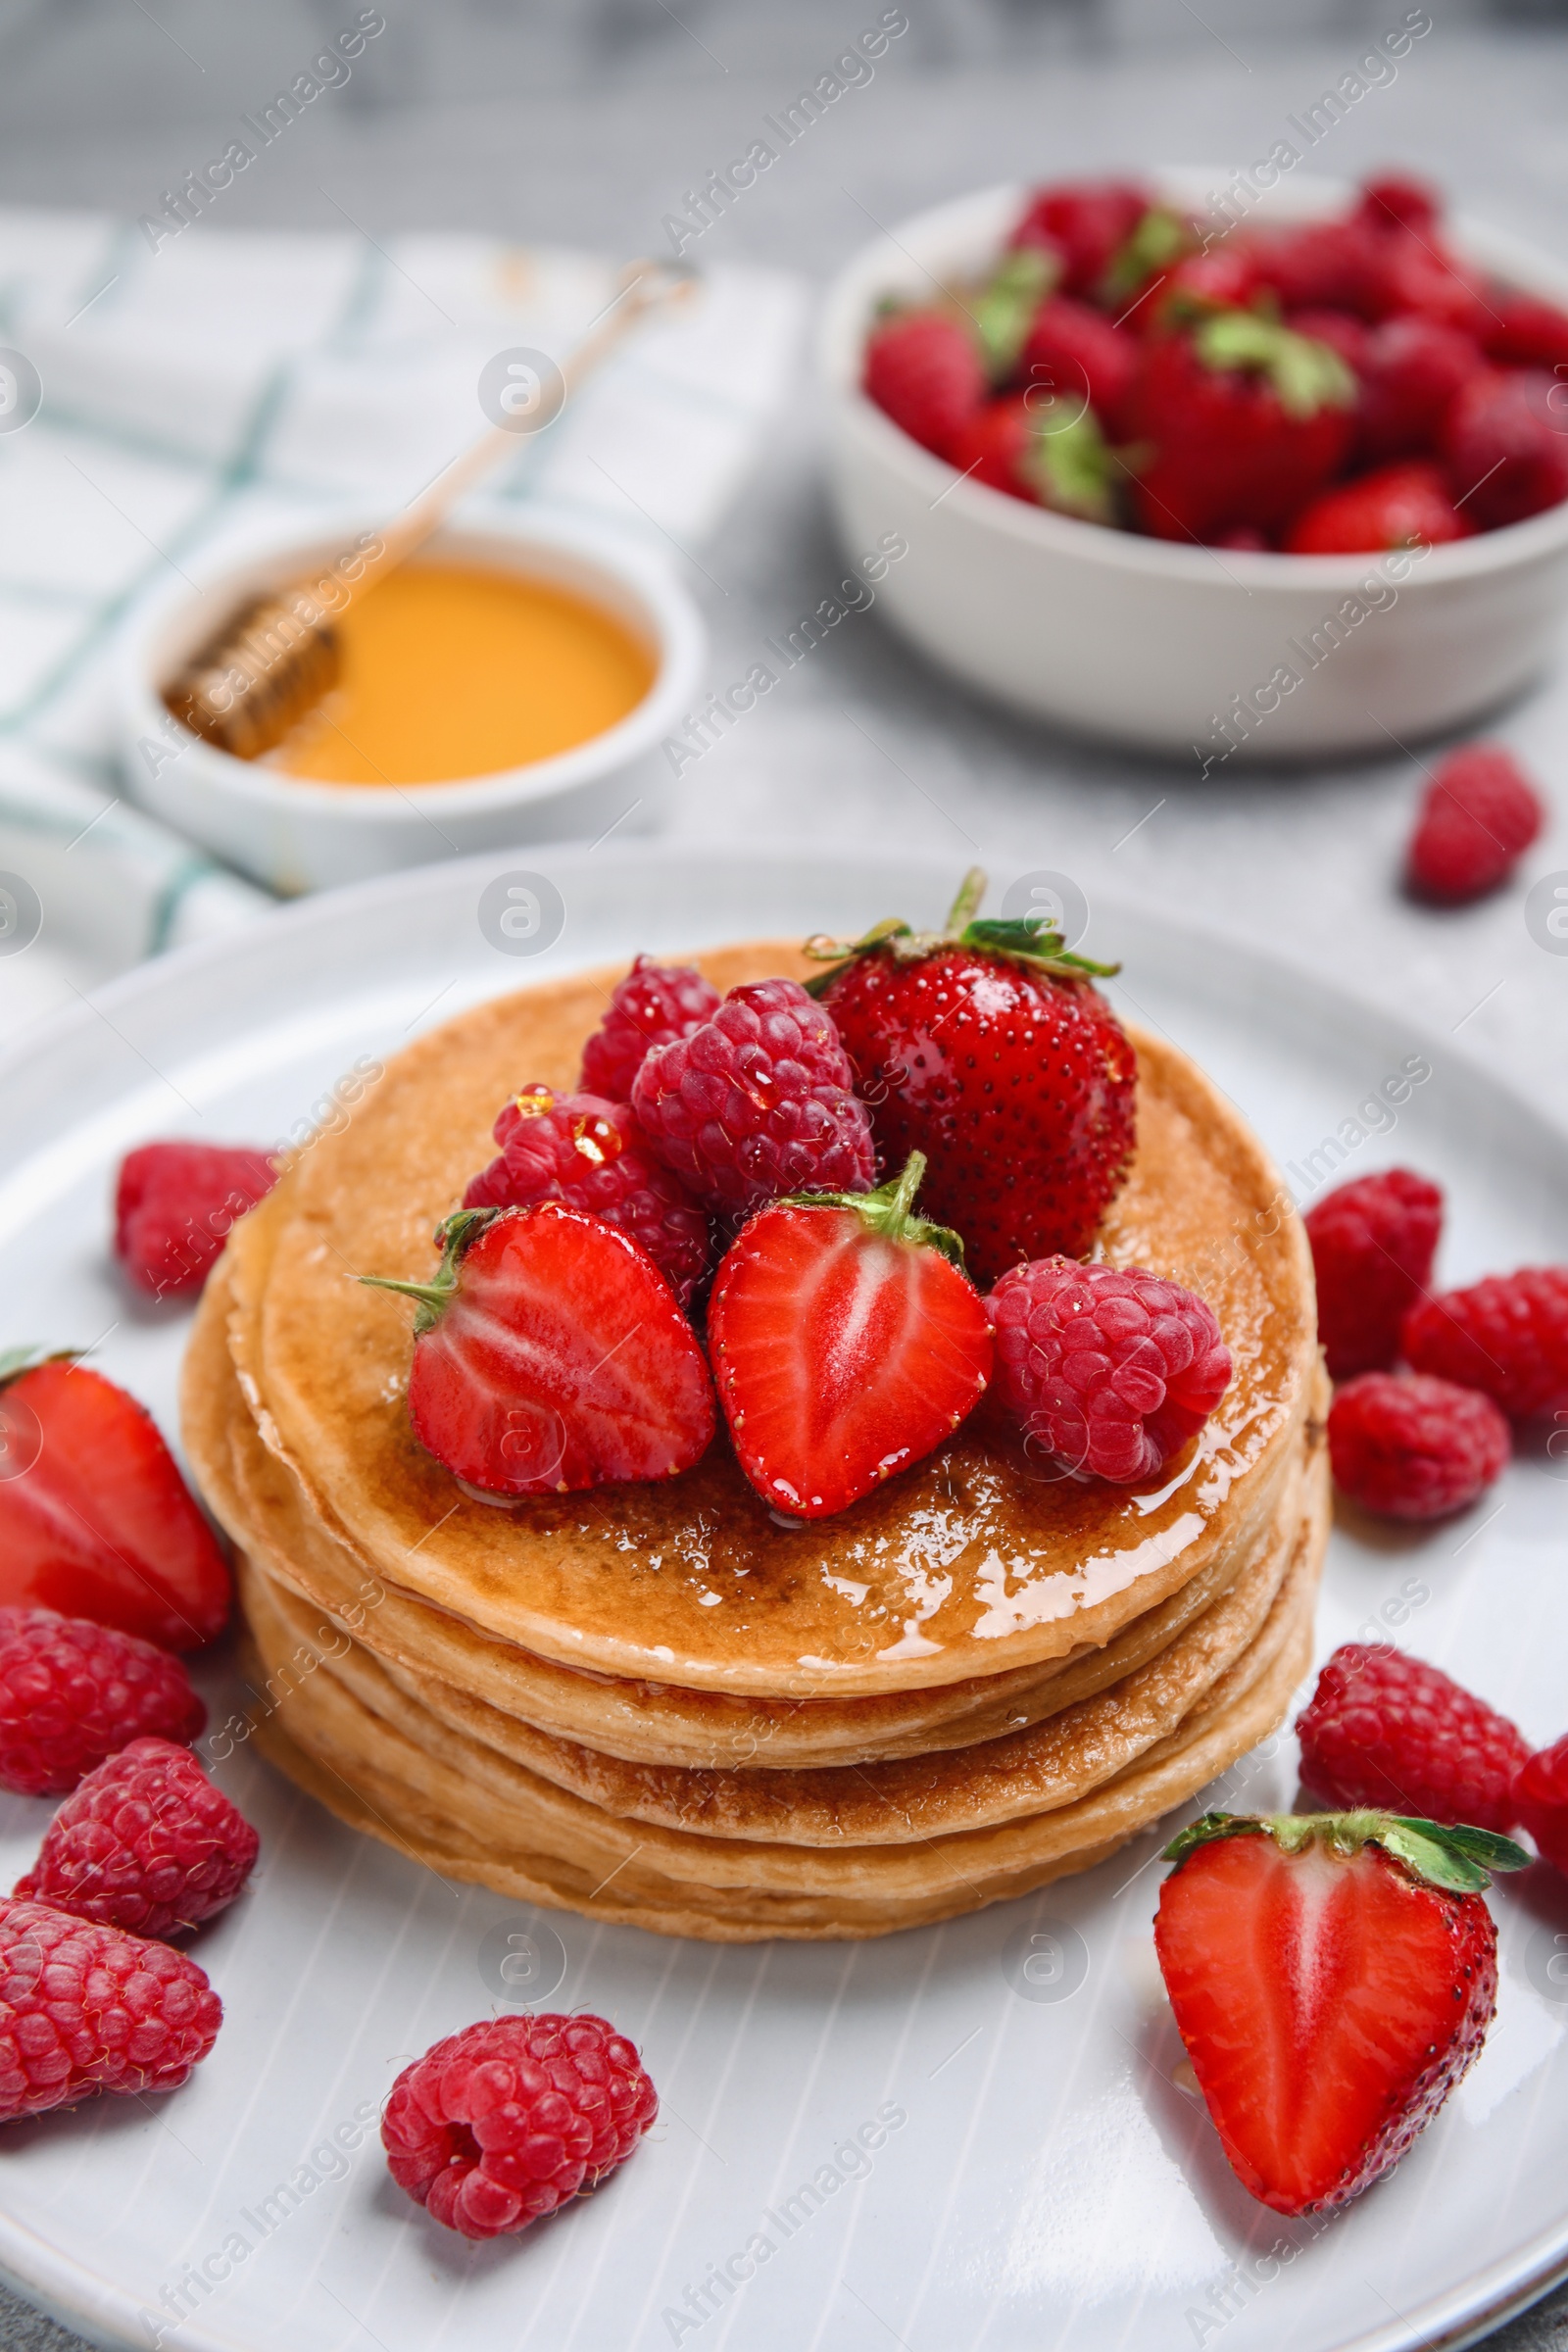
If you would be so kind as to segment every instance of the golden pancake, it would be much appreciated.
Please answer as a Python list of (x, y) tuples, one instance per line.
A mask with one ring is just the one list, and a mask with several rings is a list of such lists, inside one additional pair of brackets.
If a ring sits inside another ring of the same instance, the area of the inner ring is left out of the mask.
[[(297, 1679), (255, 1732), (264, 1752), (342, 1819), (450, 1877), (480, 1882), (503, 1893), (660, 1932), (721, 1940), (869, 1936), (977, 1909), (1094, 1864), (1223, 1772), (1278, 1724), (1310, 1660), (1312, 1601), (1327, 1523), (1322, 1508), (1298, 1539), (1304, 1574), (1291, 1577), (1258, 1636), (1188, 1723), (1126, 1771), (1074, 1802), (1015, 1823), (906, 1843), (823, 1850), (708, 1838), (616, 1819), (422, 1714), (390, 1683), (376, 1711), (324, 1665)], [(367, 1653), (360, 1662), (369, 1683), (380, 1671)]]
[[(1232, 1589), (1148, 1663), (1102, 1692), (1057, 1711), (1039, 1725), (981, 1743), (898, 1761), (802, 1771), (753, 1768), (705, 1771), (631, 1765), (542, 1732), (427, 1674), (412, 1673), (376, 1653), (377, 1673), (361, 1676), (364, 1651), (249, 1560), (242, 1563), (241, 1603), (270, 1672), (310, 1651), (377, 1711), (389, 1685), (448, 1727), (620, 1818), (711, 1836), (808, 1845), (877, 1844), (916, 1840), (997, 1823), (1070, 1803), (1171, 1736), (1255, 1641), (1293, 1563), (1298, 1586), (1316, 1570), (1299, 1552), (1302, 1497), (1293, 1481), (1288, 1513), (1267, 1548)], [(1321, 1489), (1326, 1466), (1319, 1452), (1310, 1475)]]
[[(1217, 1089), (1166, 1042), (1138, 1033), (1140, 1144), (1128, 1182), (1104, 1221), (1103, 1253), (1200, 1286), (1213, 1304), (1236, 1363), (1232, 1387), (1199, 1439), (1148, 1489), (1041, 1478), (1001, 1424), (972, 1417), (939, 1452), (832, 1520), (781, 1525), (748, 1485), (722, 1439), (681, 1479), (492, 1508), (466, 1494), (415, 1441), (403, 1401), (412, 1344), (407, 1303), (358, 1286), (359, 1271), (426, 1278), (433, 1262), (429, 1232), (489, 1153), (488, 1127), (501, 1101), (533, 1078), (565, 1086), (616, 972), (553, 983), (466, 1012), (401, 1054), (344, 1131), (316, 1142), (228, 1246), (229, 1348), (262, 1440), (290, 1473), (311, 1520), (395, 1590), (535, 1657), (619, 1681), (765, 1698), (865, 1699), (1052, 1664), (1103, 1645), (1200, 1575), (1224, 1576), (1254, 1556), (1280, 1507), (1312, 1400), (1317, 1347), (1310, 1265), (1302, 1233), (1269, 1160)], [(795, 951), (766, 943), (701, 957), (715, 985), (803, 967)]]
[[(208, 1286), (187, 1354), (183, 1401), (186, 1444), (209, 1500), (232, 1538), (270, 1574), (315, 1606), (317, 1629), (347, 1625), (439, 1707), (438, 1690), (627, 1762), (705, 1769), (752, 1764), (773, 1768), (853, 1763), (968, 1744), (1027, 1726), (1094, 1694), (1156, 1655), (1249, 1565), (1223, 1553), (1167, 1600), (1132, 1622), (1109, 1645), (1033, 1668), (940, 1689), (849, 1701), (772, 1701), (609, 1680), (534, 1658), (383, 1582), (344, 1544), (308, 1518), (299, 1491), (283, 1465), (264, 1448), (235, 1381), (226, 1348), (227, 1270), (220, 1264)], [(1292, 1493), (1269, 1534), (1273, 1543), (1298, 1503)]]

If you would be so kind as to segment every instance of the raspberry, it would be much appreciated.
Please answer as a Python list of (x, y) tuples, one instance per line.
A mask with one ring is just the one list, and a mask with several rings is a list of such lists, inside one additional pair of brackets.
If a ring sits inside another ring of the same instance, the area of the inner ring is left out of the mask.
[(1481, 372), (1460, 390), (1448, 412), (1444, 434), (1445, 454), (1454, 479), (1455, 497), (1479, 529), (1505, 527), (1558, 503), (1568, 494), (1568, 417), (1560, 414), (1554, 400), (1560, 380), (1544, 369), (1502, 373)]
[(1205, 1421), (1230, 1382), (1232, 1362), (1213, 1312), (1204, 1301), (1172, 1281), (1136, 1269), (1121, 1270), (1056, 1256), (1015, 1267), (999, 1280), (988, 1302), (996, 1343), (996, 1377), (999, 1394), (1045, 1450), (1071, 1466), (1118, 1483), (1132, 1483), (1154, 1475)]
[(170, 1141), (148, 1144), (129, 1152), (121, 1164), (117, 1188), (115, 1252), (131, 1280), (155, 1296), (173, 1296), (199, 1288), (222, 1249), (231, 1225), (270, 1190), (278, 1173), (271, 1159), (261, 1151)]
[(867, 397), (916, 442), (940, 456), (951, 458), (962, 428), (985, 399), (987, 386), (983, 364), (970, 332), (955, 318), (936, 312), (909, 312), (892, 318), (872, 332), (866, 347), (863, 384)]
[(1469, 1288), (1419, 1301), (1404, 1317), (1402, 1350), (1413, 1369), (1485, 1392), (1511, 1419), (1524, 1420), (1568, 1408), (1568, 1267), (1546, 1267), (1488, 1278)]
[(1461, 1823), (1505, 1834), (1514, 1822), (1512, 1782), (1531, 1750), (1517, 1727), (1435, 1667), (1388, 1647), (1348, 1643), (1337, 1648), (1324, 1667), (1307, 1707), (1297, 1722), (1302, 1781), (1314, 1794), (1336, 1807), (1373, 1806), (1447, 1824)]
[(393, 2179), (439, 2222), (470, 2238), (484, 2239), (520, 2230), (581, 2191), (593, 2189), (627, 2158), (658, 2114), (658, 2096), (633, 2044), (599, 2016), (547, 2014), (480, 2022), (440, 2041), (397, 2078), (385, 2108), (381, 2132)]
[(720, 1002), (718, 992), (692, 966), (663, 967), (640, 954), (629, 972), (616, 984), (600, 1026), (583, 1047), (580, 1090), (614, 1102), (628, 1102), (636, 1073), (650, 1049), (686, 1036), (711, 1016)]
[(492, 1130), (502, 1152), (466, 1189), (464, 1206), (526, 1207), (547, 1200), (563, 1200), (628, 1234), (662, 1269), (684, 1306), (710, 1268), (709, 1221), (678, 1177), (656, 1158), (630, 1107), (585, 1093), (560, 1097), (544, 1085), (532, 1085), (504, 1106)]
[(36, 1863), (14, 1889), (14, 1895), (144, 1936), (161, 1938), (213, 1917), (238, 1895), (260, 1849), (257, 1833), (208, 1778), (193, 1755), (162, 1739), (140, 1738), (89, 1774), (60, 1809), (45, 1835)]
[(1512, 756), (1500, 746), (1473, 743), (1450, 754), (1439, 766), (1423, 799), (1407, 856), (1410, 883), (1430, 898), (1446, 903), (1462, 903), (1483, 895), (1499, 885), (1544, 827), (1544, 805)]
[(1551, 1746), (1530, 1757), (1521, 1767), (1513, 1783), (1512, 1801), (1515, 1819), (1527, 1830), (1546, 1862), (1568, 1875), (1568, 1737)]
[(1437, 448), (1447, 413), (1459, 390), (1484, 367), (1479, 347), (1472, 336), (1437, 320), (1414, 315), (1391, 318), (1373, 330), (1366, 339), (1358, 370), (1363, 382), (1357, 417), (1359, 455), (1371, 462), (1429, 453)]
[(1568, 365), (1568, 313), (1530, 295), (1494, 289), (1492, 300), (1494, 314), (1483, 336), (1488, 357), (1502, 364), (1553, 369)]
[(0, 1785), (24, 1794), (63, 1793), (74, 1788), (85, 1774), (136, 1739), (149, 1736), (183, 1743), (196, 1738), (206, 1724), (206, 1710), (177, 1659), (139, 1638), (42, 1608), (0, 1607)]
[(221, 2021), (221, 2006), (201, 1967), (167, 1945), (75, 1918), (41, 1903), (0, 1897), (0, 2121), (39, 2114), (101, 2090), (136, 2094), (176, 2089), (213, 2046)]
[(730, 992), (712, 1018), (686, 1038), (655, 1050), (645, 1060), (634, 1087), (633, 1105), (654, 1150), (713, 1211), (746, 1214), (786, 1193), (807, 1190), (864, 1192), (874, 1178), (874, 1153), (867, 1111), (853, 1092), (854, 1074), (831, 1015), (791, 979), (776, 979), (743, 985)]
[(1370, 1511), (1404, 1520), (1422, 1521), (1445, 1516), (1467, 1506), (1497, 1478), (1511, 1456), (1511, 1439), (1507, 1421), (1493, 1400), (1476, 1390), (1420, 1375), (1399, 1376), (1373, 1370), (1350, 1380), (1336, 1396), (1328, 1421), (1330, 1456), (1337, 1485)]
[(1319, 1333), (1332, 1378), (1342, 1380), (1363, 1371), (1389, 1368), (1398, 1356), (1401, 1321), (1407, 1308), (1427, 1288), (1443, 1222), (1443, 1195), (1437, 1186), (1408, 1170), (1396, 1168), (1348, 1183), (1327, 1195), (1303, 1218), (1316, 1270)]

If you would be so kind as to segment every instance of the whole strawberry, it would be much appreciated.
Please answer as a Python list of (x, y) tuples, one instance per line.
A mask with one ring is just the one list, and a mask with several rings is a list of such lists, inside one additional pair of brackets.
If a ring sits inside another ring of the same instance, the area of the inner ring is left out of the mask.
[(902, 1166), (915, 1149), (927, 1155), (923, 1200), (932, 1219), (960, 1233), (973, 1278), (985, 1286), (1021, 1261), (1085, 1251), (1125, 1175), (1134, 1146), (1136, 1060), (1130, 1042), (1092, 979), (1115, 969), (1065, 953), (1059, 936), (1036, 918), (1016, 922), (976, 920), (986, 877), (976, 869), (966, 877), (943, 933), (918, 933), (903, 922), (885, 922), (852, 945), (813, 939), (808, 952), (837, 967), (810, 984), (832, 1013), (871, 1114), (883, 1166)]
[(1527, 1758), (1514, 1778), (1510, 1810), (1515, 1820), (1529, 1832), (1544, 1860), (1568, 1876), (1568, 1737)]
[(1529, 1856), (1509, 1839), (1477, 1829), (1367, 1812), (1257, 1818), (1209, 1813), (1181, 1833), (1165, 1852), (1176, 1866), (1161, 1888), (1154, 1943), (1173, 2013), (1204, 2101), (1235, 2174), (1253, 2198), (1287, 2216), (1342, 2207), (1398, 2162), (1478, 2055), (1496, 2003), (1496, 1932), (1483, 1894), (1490, 1871), (1524, 1868)]
[(712, 985), (693, 966), (661, 966), (646, 955), (638, 955), (630, 971), (616, 984), (599, 1029), (588, 1039), (583, 1051), (580, 1085), (583, 1092), (616, 1102), (628, 1102), (636, 1074), (649, 1051), (687, 1035), (710, 1017), (721, 1000)]
[(978, 340), (966, 321), (956, 314), (933, 310), (902, 312), (874, 329), (866, 346), (863, 384), (867, 397), (911, 438), (940, 457), (951, 458), (959, 433), (986, 397), (987, 379)]
[(1446, 476), (1438, 466), (1424, 461), (1390, 465), (1319, 493), (1294, 519), (1284, 537), (1283, 552), (1293, 555), (1332, 555), (1447, 544), (1470, 535), (1470, 525), (1451, 502)]
[(72, 1916), (42, 1903), (0, 1897), (0, 2121), (44, 2113), (103, 2090), (138, 2096), (176, 2089), (212, 2048), (221, 2022), (222, 2008), (204, 1972), (194, 1961), (160, 1942)]
[(709, 1220), (679, 1178), (654, 1155), (629, 1105), (586, 1093), (560, 1095), (540, 1083), (523, 1089), (498, 1113), (493, 1132), (501, 1152), (464, 1192), (464, 1207), (527, 1207), (545, 1200), (562, 1200), (629, 1234), (661, 1268), (684, 1306), (710, 1268)]
[(87, 1776), (54, 1817), (32, 1867), (14, 1888), (16, 1897), (41, 1902), (85, 1919), (157, 1939), (195, 1926), (225, 1908), (244, 1887), (261, 1842), (255, 1830), (211, 1782), (192, 1753), (162, 1739), (142, 1738), (132, 1741)]
[(744, 1215), (792, 1191), (867, 1191), (874, 1175), (871, 1135), (865, 1107), (853, 1094), (854, 1074), (831, 1017), (797, 982), (779, 977), (731, 989), (711, 1019), (685, 1038), (653, 1051), (640, 1068), (633, 1091), (634, 1109), (652, 1148), (706, 1206), (717, 1213)]
[(1331, 480), (1351, 442), (1355, 379), (1338, 353), (1252, 311), (1231, 309), (1203, 318), (1190, 331), (1157, 338), (1145, 347), (1140, 376), (1126, 403), (1128, 430), (1147, 449), (1137, 468), (1135, 501), (1143, 527), (1156, 538), (1207, 542), (1239, 523), (1268, 531), (1281, 525)]
[(0, 1786), (27, 1794), (65, 1793), (107, 1758), (143, 1736), (177, 1742), (196, 1739), (206, 1723), (206, 1709), (177, 1658), (136, 1638), (82, 1619), (65, 1618), (46, 1608), (0, 1608)]
[(585, 2013), (510, 2017), (483, 2021), (444, 2038), (398, 2076), (386, 2104), (381, 2133), (393, 2179), (437, 2221), (472, 2240), (513, 2234), (604, 2180), (626, 2160), (658, 2116), (658, 2095), (633, 2044), (602, 2017)]

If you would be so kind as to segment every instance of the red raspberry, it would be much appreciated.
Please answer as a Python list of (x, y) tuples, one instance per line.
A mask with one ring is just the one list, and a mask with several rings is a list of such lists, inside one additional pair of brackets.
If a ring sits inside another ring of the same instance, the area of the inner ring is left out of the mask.
[(1506, 373), (1481, 372), (1460, 390), (1447, 414), (1443, 448), (1452, 476), (1456, 501), (1480, 530), (1507, 526), (1561, 502), (1568, 493), (1568, 418), (1555, 403), (1561, 380), (1546, 371), (1526, 369)]
[(40, 1903), (0, 1897), (0, 2121), (39, 2114), (101, 2090), (136, 2094), (176, 2089), (211, 2049), (221, 2022), (221, 2006), (202, 1968), (165, 1944), (78, 1919)]
[(117, 1185), (115, 1253), (132, 1281), (155, 1296), (173, 1296), (199, 1288), (221, 1250), (232, 1224), (269, 1192), (278, 1177), (274, 1162), (262, 1151), (170, 1141), (150, 1143), (129, 1152), (122, 1162)]
[(1514, 759), (1500, 745), (1473, 744), (1459, 748), (1440, 764), (1423, 799), (1407, 856), (1410, 882), (1427, 896), (1446, 903), (1460, 904), (1490, 892), (1506, 878), (1520, 855), (1537, 839), (1544, 823), (1544, 806)]
[(1426, 455), (1438, 449), (1449, 408), (1462, 387), (1484, 368), (1481, 352), (1474, 338), (1456, 328), (1417, 315), (1394, 318), (1370, 331), (1357, 369), (1362, 381), (1357, 416), (1357, 454), (1373, 464), (1399, 457)]
[(1385, 1645), (1349, 1643), (1337, 1648), (1322, 1670), (1312, 1697), (1297, 1723), (1302, 1783), (1334, 1808), (1379, 1807), (1450, 1825), (1461, 1823), (1505, 1834), (1514, 1823), (1512, 1782), (1531, 1750), (1517, 1727), (1437, 1668)]
[(709, 1221), (678, 1177), (657, 1159), (630, 1107), (585, 1093), (560, 1097), (544, 1085), (533, 1085), (504, 1105), (492, 1130), (501, 1152), (465, 1191), (464, 1206), (526, 1207), (547, 1200), (563, 1200), (628, 1234), (662, 1269), (684, 1306), (710, 1268)]
[(1374, 1513), (1420, 1522), (1444, 1516), (1466, 1507), (1500, 1475), (1512, 1452), (1508, 1423), (1495, 1404), (1479, 1391), (1420, 1375), (1399, 1376), (1372, 1370), (1349, 1381), (1336, 1396), (1327, 1426), (1334, 1477), (1341, 1490)]
[(1568, 1875), (1568, 1737), (1551, 1746), (1530, 1757), (1521, 1767), (1513, 1783), (1512, 1801), (1515, 1820), (1527, 1830), (1546, 1862)]
[(1062, 291), (1070, 295), (1093, 294), (1115, 257), (1132, 236), (1152, 205), (1148, 192), (1136, 183), (1104, 180), (1057, 183), (1035, 191), (1010, 242), (1014, 248), (1034, 246), (1060, 256), (1063, 264)]
[(1231, 1381), (1232, 1361), (1213, 1312), (1204, 1301), (1172, 1281), (1134, 1268), (1123, 1270), (1055, 1256), (1012, 1268), (997, 1283), (988, 1303), (995, 1339), (997, 1391), (1048, 1454), (1117, 1484), (1152, 1478), (1203, 1424)]
[(246, 1882), (259, 1851), (259, 1835), (208, 1778), (193, 1755), (162, 1739), (140, 1738), (89, 1774), (60, 1809), (45, 1835), (36, 1862), (14, 1889), (15, 1896), (45, 1903), (87, 1920), (157, 1939), (211, 1918), (232, 1901)]
[[(1036, 420), (1047, 429), (1075, 416), (1086, 401), (1114, 440), (1119, 434), (1122, 411), (1139, 367), (1139, 346), (1134, 336), (1086, 304), (1065, 296), (1046, 302), (1034, 318), (1020, 355), (1019, 373), (1030, 390)], [(1054, 396), (1051, 407), (1044, 406), (1048, 394)]]
[(983, 363), (970, 331), (956, 318), (939, 312), (910, 312), (897, 316), (875, 329), (866, 346), (863, 385), (868, 398), (918, 444), (949, 460), (965, 425), (984, 401), (988, 389)]
[(718, 993), (694, 966), (666, 967), (640, 954), (629, 972), (616, 984), (599, 1029), (588, 1039), (582, 1054), (580, 1091), (616, 1102), (628, 1102), (636, 1073), (650, 1049), (686, 1036), (711, 1016), (720, 1002)]
[(633, 1105), (653, 1148), (714, 1212), (748, 1213), (782, 1195), (803, 1190), (863, 1192), (874, 1182), (874, 1153), (867, 1111), (853, 1093), (854, 1073), (831, 1015), (796, 982), (783, 978), (742, 985), (729, 993), (712, 1018), (687, 1038), (651, 1052), (635, 1081)]
[(1568, 1267), (1546, 1267), (1488, 1278), (1469, 1288), (1419, 1301), (1406, 1315), (1402, 1334), (1403, 1353), (1414, 1369), (1484, 1392), (1514, 1420), (1526, 1420), (1568, 1408)]
[(580, 2192), (594, 2188), (625, 2160), (658, 2115), (658, 2095), (633, 2044), (600, 2016), (549, 2014), (480, 2022), (438, 2042), (396, 2079), (384, 2112), (381, 2134), (394, 2180), (438, 2221), (470, 2238), (482, 2239), (518, 2231)]
[(1403, 1314), (1428, 1286), (1443, 1220), (1443, 1194), (1437, 1186), (1409, 1170), (1394, 1168), (1348, 1183), (1330, 1193), (1303, 1217), (1316, 1270), (1319, 1336), (1334, 1380), (1392, 1365), (1398, 1355)]
[(46, 1609), (0, 1607), (0, 1785), (24, 1794), (63, 1793), (74, 1788), (85, 1774), (136, 1739), (148, 1736), (185, 1743), (198, 1736), (207, 1721), (206, 1709), (177, 1659), (139, 1638)]

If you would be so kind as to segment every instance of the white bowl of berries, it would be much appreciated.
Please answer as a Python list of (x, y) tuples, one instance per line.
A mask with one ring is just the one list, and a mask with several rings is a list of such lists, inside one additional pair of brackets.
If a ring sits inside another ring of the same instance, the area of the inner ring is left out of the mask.
[(1468, 222), (1447, 235), (1434, 192), (1405, 178), (1373, 180), (1363, 191), (1279, 171), (1265, 193), (1240, 173), (1217, 195), (1210, 174), (1168, 172), (1152, 181), (997, 186), (902, 222), (848, 264), (827, 296), (819, 358), (831, 404), (831, 483), (839, 529), (848, 552), (905, 542), (882, 586), (894, 624), (950, 671), (1025, 713), (1201, 764), (1366, 750), (1465, 722), (1529, 683), (1553, 654), (1568, 597), (1568, 269)]

